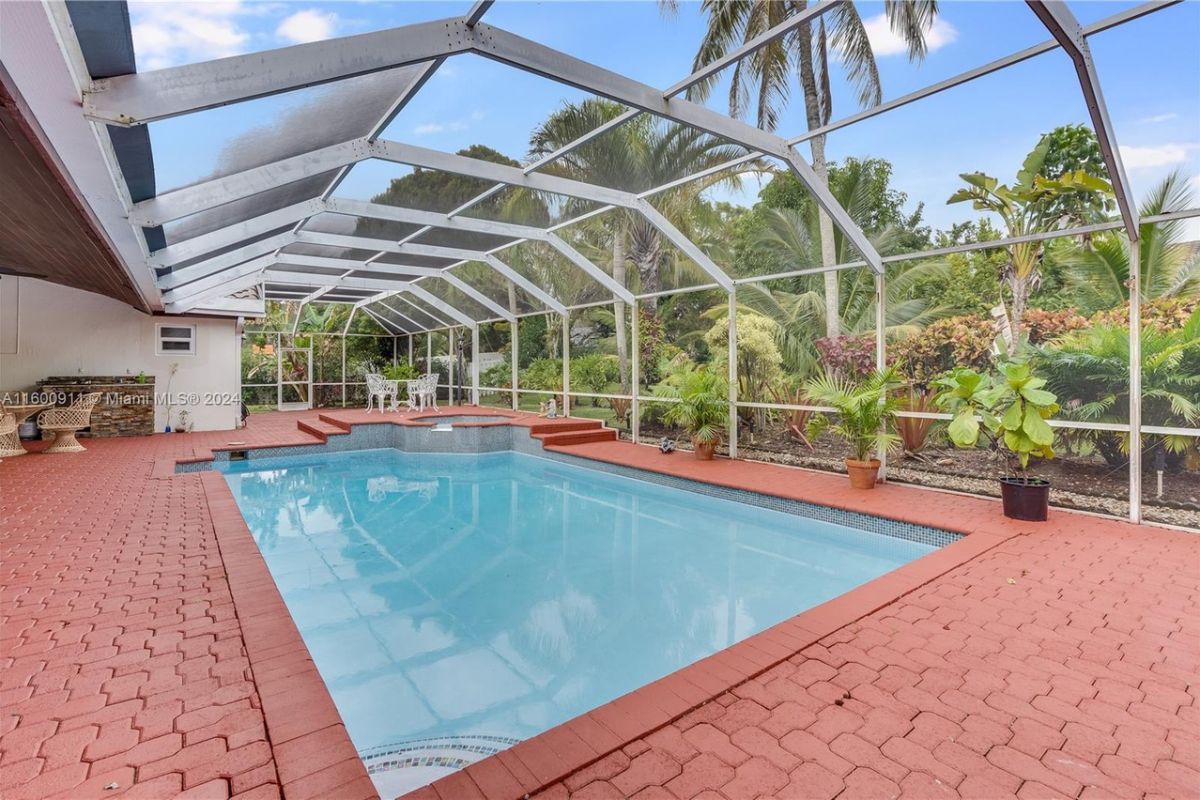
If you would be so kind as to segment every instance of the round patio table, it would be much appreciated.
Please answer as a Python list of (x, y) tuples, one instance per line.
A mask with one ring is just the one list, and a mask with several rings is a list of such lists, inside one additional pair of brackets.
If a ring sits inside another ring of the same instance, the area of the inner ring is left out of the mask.
[[(26, 404), (4, 405), (0, 406), (0, 413), (13, 414), (18, 427), (34, 414), (42, 410), (53, 407), (53, 403), (40, 403), (38, 404)], [(0, 458), (10, 458), (27, 454), (27, 450), (22, 446), (17, 429), (7, 434), (0, 434)]]

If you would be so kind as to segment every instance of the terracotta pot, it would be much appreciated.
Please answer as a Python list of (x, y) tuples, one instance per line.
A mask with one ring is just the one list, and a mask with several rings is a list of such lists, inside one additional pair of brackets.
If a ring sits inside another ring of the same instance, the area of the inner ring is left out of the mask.
[(1049, 481), (1038, 478), (1004, 478), (1000, 479), (1003, 511), (1005, 516), (1014, 519), (1028, 521), (1043, 521), (1047, 520), (1050, 485)]
[(718, 441), (714, 440), (705, 442), (692, 438), (694, 456), (698, 460), (713, 460), (718, 443)]
[(876, 485), (881, 462), (877, 459), (872, 459), (868, 461), (859, 461), (852, 459), (845, 459), (851, 485), (858, 489), (873, 489)]

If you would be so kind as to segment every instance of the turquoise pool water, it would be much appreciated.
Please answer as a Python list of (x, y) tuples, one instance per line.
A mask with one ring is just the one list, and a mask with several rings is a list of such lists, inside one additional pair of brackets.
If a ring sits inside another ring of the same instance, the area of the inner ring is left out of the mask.
[(392, 771), (414, 768), (391, 792), (421, 784), (437, 769), (448, 770), (553, 726), (923, 555), (935, 547), (513, 452), (476, 455), (412, 454), (390, 449), (222, 464), (226, 479), (360, 752)]

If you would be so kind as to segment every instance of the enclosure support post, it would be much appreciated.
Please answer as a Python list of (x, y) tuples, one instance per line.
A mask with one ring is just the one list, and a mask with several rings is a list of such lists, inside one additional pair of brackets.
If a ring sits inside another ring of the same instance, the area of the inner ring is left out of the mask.
[[(875, 336), (876, 340), (875, 355), (875, 365), (877, 370), (882, 371), (886, 368), (886, 280), (883, 271), (875, 274)], [(879, 482), (886, 482), (887, 470), (887, 450), (883, 447), (879, 447), (876, 456), (880, 462), (878, 477)]]
[(398, 337), (393, 335), (392, 339), (393, 341), (393, 352), (392, 365), (393, 367), (397, 366), (398, 362)]
[(563, 405), (561, 412), (563, 416), (570, 416), (570, 371), (569, 367), (570, 355), (570, 313), (568, 311), (562, 314), (562, 369)]
[[(638, 444), (640, 440), (640, 350), (638, 325), (639, 319), (639, 301), (635, 299), (629, 306), (631, 327), (629, 340), (630, 344), (631, 413), (631, 438), (634, 444)], [(622, 319), (619, 324), (625, 324)]]
[(447, 327), (448, 347), (448, 400), (451, 405), (455, 405), (457, 401), (455, 389), (456, 383), (456, 376), (455, 372), (456, 360), (455, 356), (456, 350), (455, 327)]
[(478, 325), (472, 327), (471, 377), (472, 383), (472, 405), (478, 406), (480, 403), (480, 360), (479, 356), (480, 350), (480, 338)]
[(414, 362), (413, 354), (414, 342), (414, 335), (410, 333), (408, 336), (408, 363), (411, 368)]
[(729, 419), (728, 445), (730, 458), (736, 458), (738, 451), (738, 411), (737, 404), (738, 400), (737, 371), (738, 357), (737, 324), (737, 304), (736, 287), (728, 292), (728, 373), (727, 377), (728, 385)]
[(1141, 325), (1140, 244), (1139, 240), (1131, 240), (1129, 259), (1130, 288), (1129, 295), (1129, 398), (1129, 517), (1134, 524), (1142, 522), (1142, 489), (1141, 394), (1142, 390)]
[(510, 365), (511, 373), (510, 384), (512, 388), (511, 393), (511, 404), (512, 410), (517, 411), (519, 407), (519, 344), (518, 335), (519, 321), (515, 321), (511, 324), (510, 345)]
[(433, 332), (431, 331), (426, 334), (426, 374), (433, 372), (432, 365), (432, 348)]
[(341, 343), (341, 367), (342, 383), (341, 387), (342, 391), (342, 408), (346, 407), (347, 401), (347, 389), (348, 377), (346, 371), (346, 335), (344, 334), (340, 337)]

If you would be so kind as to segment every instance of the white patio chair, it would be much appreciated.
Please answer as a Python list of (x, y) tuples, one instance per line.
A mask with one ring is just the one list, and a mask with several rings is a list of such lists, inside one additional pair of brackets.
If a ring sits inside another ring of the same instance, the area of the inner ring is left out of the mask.
[(76, 440), (76, 432), (89, 426), (91, 413), (101, 397), (101, 392), (82, 394), (68, 407), (51, 409), (41, 412), (36, 420), (43, 431), (55, 434), (54, 441), (44, 452), (51, 453), (82, 452), (86, 449)]
[(388, 380), (382, 374), (368, 373), (366, 377), (368, 392), (368, 401), (367, 412), (370, 412), (376, 400), (378, 401), (380, 412), (385, 412), (388, 408), (387, 397), (391, 398), (390, 406), (391, 410), (395, 410), (398, 399), (398, 381)]
[(421, 380), (423, 384), (421, 392), (422, 394), (422, 403), (424, 407), (430, 407), (436, 411), (440, 411), (437, 403), (438, 373), (427, 373)]
[(406, 400), (409, 410), (414, 411), (420, 411), (424, 408), (422, 392), (423, 390), (423, 383), (422, 379), (414, 379), (406, 382)]

